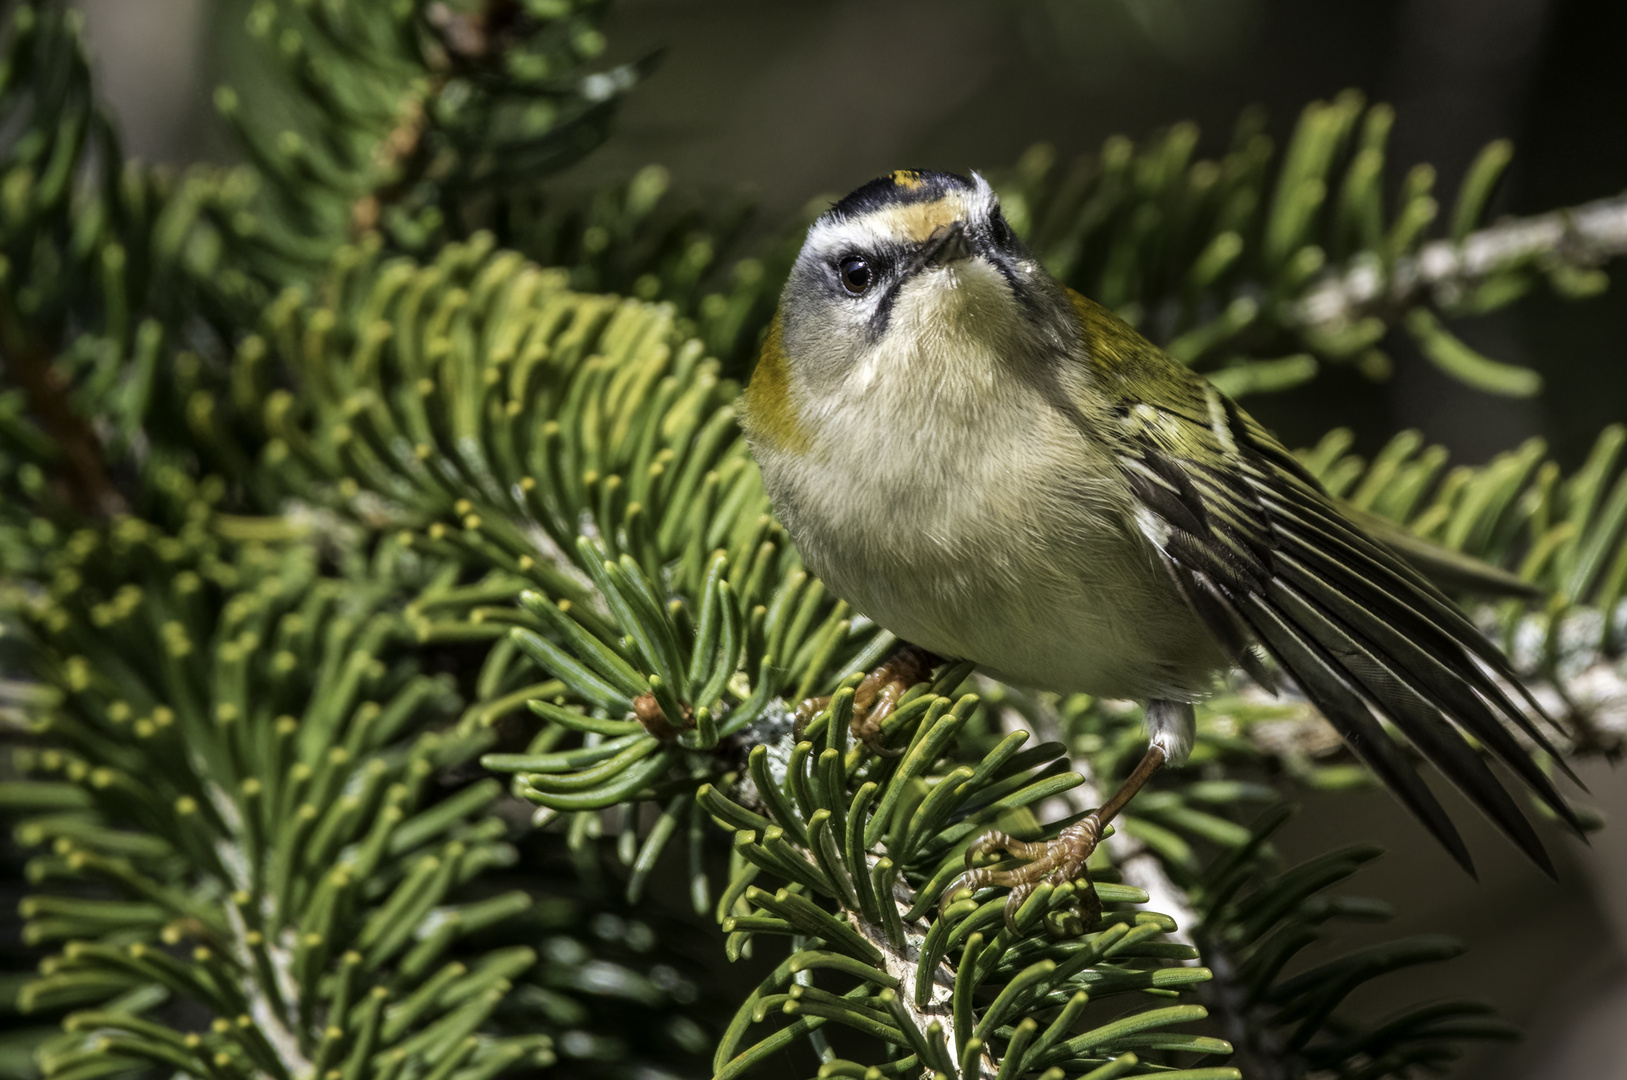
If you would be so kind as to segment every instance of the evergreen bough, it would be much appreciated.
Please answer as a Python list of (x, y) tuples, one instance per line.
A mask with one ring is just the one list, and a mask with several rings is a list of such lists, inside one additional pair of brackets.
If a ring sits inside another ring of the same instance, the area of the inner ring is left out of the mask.
[[(272, 101), (217, 94), (248, 163), (174, 175), (127, 161), (94, 93), (75, 15), (58, 2), (8, 3), (0, 88), (0, 539), (4, 731), (14, 750), (0, 792), (27, 877), (18, 948), (6, 952), (0, 1076), (453, 1080), (526, 1075), (776, 1075), (793, 1059), (827, 1077), (1401, 1077), (1444, 1067), (1464, 1041), (1513, 1035), (1483, 1004), (1425, 1002), (1371, 1023), (1341, 1008), (1370, 979), (1456, 955), (1451, 939), (1411, 937), (1296, 966), (1340, 921), (1385, 919), (1383, 906), (1335, 893), (1377, 850), (1349, 848), (1286, 867), (1270, 842), (1293, 788), (1368, 784), (1307, 707), (1236, 684), (1202, 707), (1193, 759), (1139, 798), (1089, 865), (1095, 888), (1040, 886), (1007, 927), (1000, 895), (938, 904), (981, 830), (1054, 836), (1122, 776), (1141, 747), (1137, 711), (1091, 698), (1033, 696), (949, 667), (909, 693), (883, 727), (884, 758), (848, 738), (856, 677), (895, 643), (807, 574), (769, 510), (732, 407), (796, 240), (793, 231), (749, 249), (740, 214), (679, 205), (655, 167), (573, 204), (542, 182), (600, 142), (648, 64), (600, 70), (602, 2), (494, 0), (484, 4), (259, 0), (248, 16), (257, 57), (282, 80)], [(996, 177), (1009, 218), (1059, 277), (1114, 308), (1236, 395), (1300, 385), (1334, 362), (1382, 377), (1386, 335), (1405, 332), (1454, 377), (1493, 393), (1535, 393), (1537, 374), (1474, 353), (1446, 323), (1510, 304), (1544, 280), (1566, 297), (1591, 296), (1627, 233), (1620, 199), (1505, 224), (1483, 221), (1508, 145), (1492, 144), (1468, 172), (1441, 229), (1428, 167), (1411, 170), (1392, 209), (1382, 203), (1391, 111), (1349, 94), (1309, 107), (1280, 156), (1250, 114), (1221, 159), (1196, 161), (1197, 131), (1183, 124), (1141, 146), (1121, 138), (1068, 167), (1042, 146)], [(1516, 571), (1549, 598), (1475, 613), (1566, 716), (1572, 754), (1615, 751), (1627, 629), (1627, 434), (1609, 428), (1582, 469), (1566, 477), (1535, 442), (1469, 469), (1405, 432), (1367, 462), (1335, 431), (1302, 457), (1334, 493), (1434, 540)], [(696, 917), (717, 927), (708, 946), (766, 973), (748, 993), (707, 980), (690, 944)], [(830, 704), (795, 738), (795, 703), (828, 692)]]

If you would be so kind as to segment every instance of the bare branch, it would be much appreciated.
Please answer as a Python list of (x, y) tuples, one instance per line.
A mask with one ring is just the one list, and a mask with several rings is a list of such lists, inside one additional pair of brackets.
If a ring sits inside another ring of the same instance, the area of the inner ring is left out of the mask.
[(1425, 292), (1436, 302), (1448, 306), (1491, 277), (1516, 268), (1536, 258), (1551, 254), (1571, 266), (1592, 266), (1614, 256), (1627, 255), (1627, 194), (1533, 217), (1507, 220), (1468, 235), (1460, 243), (1442, 239), (1424, 245), (1415, 256), (1397, 260), (1387, 278), (1380, 259), (1367, 253), (1320, 280), (1291, 306), (1286, 323), (1308, 328), (1339, 328), (1375, 313), (1404, 306)]

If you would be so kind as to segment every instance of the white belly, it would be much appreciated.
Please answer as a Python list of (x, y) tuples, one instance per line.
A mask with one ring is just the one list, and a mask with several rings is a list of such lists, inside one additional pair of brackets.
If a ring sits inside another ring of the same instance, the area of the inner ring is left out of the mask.
[[(788, 483), (782, 462), (764, 470), (777, 506), (805, 560), (835, 594), (903, 639), (946, 657), (972, 660), (987, 674), (1023, 686), (1120, 698), (1201, 698), (1224, 659), (1177, 592), (1156, 551), (1110, 507), (1121, 505), (1115, 472), (1083, 468), (1080, 460), (1025, 460), (1013, 446), (1057, 445), (1077, 451), (1078, 432), (1059, 430), (1055, 440), (1036, 440), (1031, 430), (1004, 447), (983, 432), (980, 451), (959, 474), (929, 463), (942, 460), (929, 432), (907, 446), (854, 443), (828, 452)], [(1110, 478), (1084, 485), (1074, 477), (1094, 473)], [(953, 434), (964, 452), (966, 432)]]

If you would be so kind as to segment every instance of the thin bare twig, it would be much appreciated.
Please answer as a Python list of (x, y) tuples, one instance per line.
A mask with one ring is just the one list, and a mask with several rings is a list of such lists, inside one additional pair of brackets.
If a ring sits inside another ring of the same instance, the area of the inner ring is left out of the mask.
[(1627, 194), (1531, 217), (1505, 220), (1470, 234), (1461, 241), (1439, 240), (1424, 244), (1415, 256), (1398, 259), (1387, 276), (1379, 258), (1367, 253), (1323, 277), (1292, 304), (1285, 322), (1310, 329), (1346, 327), (1373, 313), (1400, 308), (1426, 291), (1436, 302), (1448, 306), (1487, 279), (1549, 254), (1572, 266), (1592, 266), (1614, 256), (1627, 255)]

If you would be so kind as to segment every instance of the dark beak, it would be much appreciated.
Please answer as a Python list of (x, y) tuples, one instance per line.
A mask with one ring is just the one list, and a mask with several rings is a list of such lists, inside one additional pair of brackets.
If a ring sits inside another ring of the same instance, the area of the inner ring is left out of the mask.
[(966, 236), (964, 222), (956, 222), (939, 228), (923, 243), (909, 269), (910, 274), (927, 267), (943, 267), (970, 257), (973, 253), (972, 247)]

